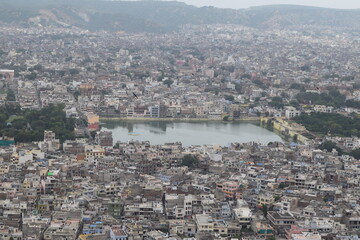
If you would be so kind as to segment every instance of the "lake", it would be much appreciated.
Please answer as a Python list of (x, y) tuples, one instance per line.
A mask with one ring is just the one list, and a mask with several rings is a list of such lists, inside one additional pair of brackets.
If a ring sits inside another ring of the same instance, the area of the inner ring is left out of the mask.
[(115, 144), (117, 141), (126, 142), (130, 140), (148, 141), (152, 144), (161, 144), (180, 141), (185, 146), (195, 145), (214, 144), (226, 146), (233, 142), (244, 143), (254, 141), (265, 144), (276, 141), (283, 142), (282, 138), (273, 132), (261, 127), (257, 122), (229, 122), (207, 121), (148, 121), (121, 120), (117, 121), (104, 121), (102, 124), (102, 130), (107, 130), (112, 131)]

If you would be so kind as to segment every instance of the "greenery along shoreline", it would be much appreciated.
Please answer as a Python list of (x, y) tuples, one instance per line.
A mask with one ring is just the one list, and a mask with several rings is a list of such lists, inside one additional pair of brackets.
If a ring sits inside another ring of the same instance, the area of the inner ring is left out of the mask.
[(351, 137), (353, 136), (360, 137), (360, 117), (356, 114), (350, 117), (345, 116), (340, 114), (332, 113), (313, 113), (309, 114), (303, 114), (293, 119), (298, 123), (302, 124), (308, 131), (322, 135), (328, 135), (344, 137)]
[[(313, 113), (309, 114), (303, 114), (299, 116), (294, 119), (296, 122), (301, 124), (309, 131), (322, 135), (327, 135), (343, 137), (360, 137), (360, 119), (359, 115), (355, 114), (350, 117), (347, 117), (343, 115), (334, 113)], [(330, 152), (335, 148), (340, 156), (344, 154), (350, 155), (357, 159), (360, 159), (360, 149), (355, 149), (349, 152), (346, 152), (334, 142), (330, 141), (324, 141), (318, 148)]]
[(69, 139), (75, 139), (74, 134), (75, 118), (67, 118), (65, 113), (63, 110), (65, 106), (61, 104), (59, 105), (50, 105), (40, 110), (21, 110), (19, 106), (6, 105), (0, 107), (0, 135), (3, 136), (14, 138), (15, 142), (20, 142), (24, 143), (43, 140), (45, 130), (50, 130), (55, 132), (57, 138), (62, 142)]

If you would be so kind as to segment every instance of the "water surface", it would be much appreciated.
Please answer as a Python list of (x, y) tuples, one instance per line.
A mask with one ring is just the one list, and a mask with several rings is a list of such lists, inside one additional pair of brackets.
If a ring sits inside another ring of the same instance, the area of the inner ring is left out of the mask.
[(101, 128), (104, 130), (109, 130), (113, 132), (114, 143), (118, 141), (125, 142), (131, 140), (150, 141), (151, 144), (161, 144), (180, 141), (185, 146), (195, 145), (214, 144), (226, 146), (233, 142), (237, 142), (242, 143), (254, 141), (266, 144), (270, 142), (278, 141), (282, 142), (281, 137), (274, 133), (260, 126), (259, 124), (250, 122), (223, 122), (213, 121), (197, 122), (163, 121), (144, 121), (123, 120), (119, 121), (105, 121)]

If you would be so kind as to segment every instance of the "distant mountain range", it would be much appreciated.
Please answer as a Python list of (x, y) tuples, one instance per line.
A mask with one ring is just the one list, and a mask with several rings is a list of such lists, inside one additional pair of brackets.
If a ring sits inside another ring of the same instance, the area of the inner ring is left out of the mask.
[(356, 31), (360, 30), (360, 10), (343, 10), (301, 6), (287, 5), (275, 5), (236, 10), (207, 7), (198, 8), (178, 2), (158, 1), (114, 1), (92, 0), (0, 0), (0, 22), (19, 24), (26, 26), (33, 25), (70, 27), (74, 26), (94, 31), (100, 30), (138, 32), (163, 32), (174, 31), (180, 26), (186, 24), (239, 24), (259, 28), (277, 28), (308, 25), (313, 26), (338, 27), (351, 29)]

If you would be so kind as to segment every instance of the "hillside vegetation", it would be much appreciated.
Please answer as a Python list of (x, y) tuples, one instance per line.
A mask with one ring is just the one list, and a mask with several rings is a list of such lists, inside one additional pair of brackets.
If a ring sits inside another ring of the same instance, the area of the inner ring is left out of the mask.
[(91, 0), (63, 0), (59, 1), (51, 0), (0, 0), (0, 21), (27, 26), (32, 25), (47, 26), (78, 27), (94, 31), (100, 30), (138, 32), (167, 32), (177, 30), (181, 25), (188, 24), (240, 24), (246, 26), (260, 28), (280, 28), (298, 26), (320, 26), (345, 28), (358, 31), (360, 27), (360, 10), (342, 10), (286, 5), (278, 5), (236, 10), (207, 7), (198, 8), (178, 2), (158, 1), (113, 1)]

